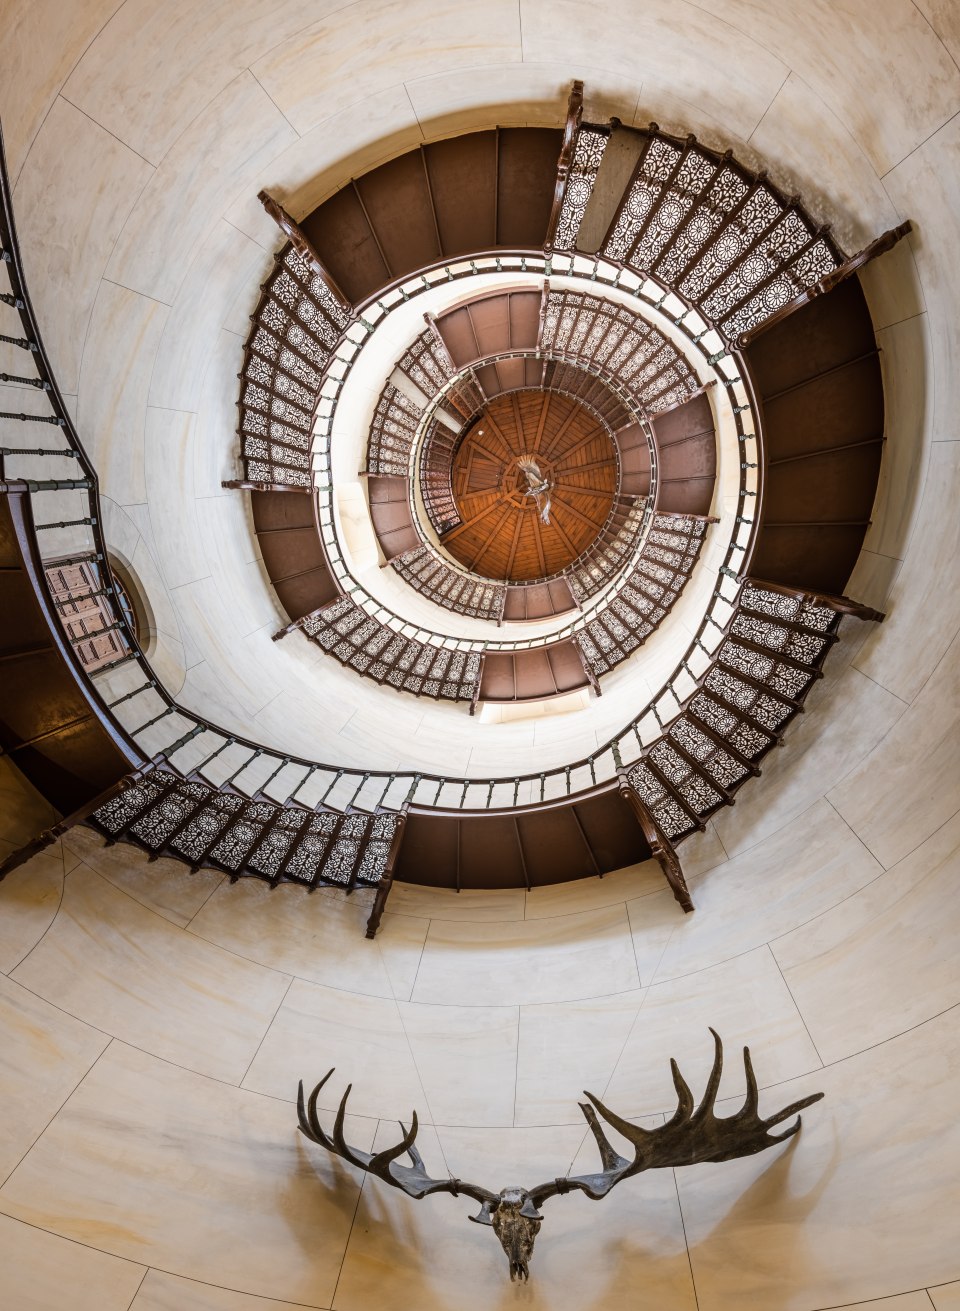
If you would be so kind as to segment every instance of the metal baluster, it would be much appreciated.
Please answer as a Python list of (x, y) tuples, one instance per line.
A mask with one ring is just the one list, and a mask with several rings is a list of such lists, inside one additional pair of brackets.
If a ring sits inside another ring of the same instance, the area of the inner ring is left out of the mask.
[(195, 774), (199, 774), (220, 754), (229, 747), (235, 744), (235, 739), (229, 736), (211, 755), (197, 765), (192, 772)]
[(352, 797), (348, 805), (352, 808), (355, 804), (358, 796), (359, 796), (370, 777), (369, 771), (362, 775), (361, 780)]
[(144, 691), (148, 690), (157, 686), (156, 680), (151, 680), (132, 691), (107, 704), (107, 709), (112, 709), (126, 701), (139, 695)]
[(294, 802), (297, 795), (313, 775), (321, 766), (312, 763), (309, 767), (305, 775), (295, 787), (288, 795), (283, 804), (286, 805)]
[(176, 742), (170, 746), (164, 749), (163, 754), (168, 759), (185, 745), (197, 736), (207, 730), (205, 725), (198, 724)]
[(220, 787), (222, 789), (232, 785), (235, 779), (251, 764), (263, 754), (263, 748), (257, 748), (238, 768), (230, 777), (224, 780)]
[(344, 772), (342, 769), (338, 769), (333, 780), (329, 786), (318, 804), (320, 806), (325, 805), (329, 796), (343, 776)]
[(176, 712), (178, 707), (170, 706), (159, 714), (137, 728), (130, 731), (134, 736), (142, 732), (160, 720)]
[(289, 758), (283, 758), (280, 763), (274, 771), (257, 790), (257, 795), (264, 795), (267, 787), (280, 772), (290, 763)]

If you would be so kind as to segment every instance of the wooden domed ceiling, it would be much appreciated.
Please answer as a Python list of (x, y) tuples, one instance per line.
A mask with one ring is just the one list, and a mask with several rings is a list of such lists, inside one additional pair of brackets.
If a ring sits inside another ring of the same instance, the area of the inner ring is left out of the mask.
[(491, 578), (525, 581), (548, 576), (563, 570), (595, 540), (608, 518), (617, 489), (618, 469), (615, 447), (607, 429), (594, 413), (570, 396), (531, 388), (495, 398), (482, 410), (459, 445), (453, 459), (451, 483), (454, 498), (462, 523), (442, 538), (443, 547), (472, 572)]

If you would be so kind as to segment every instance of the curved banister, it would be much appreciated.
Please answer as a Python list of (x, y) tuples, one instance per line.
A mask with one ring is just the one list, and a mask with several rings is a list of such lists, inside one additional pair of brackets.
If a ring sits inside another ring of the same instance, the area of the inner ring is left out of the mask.
[[(114, 606), (134, 660), (142, 667), (146, 681), (112, 703), (116, 707), (147, 691), (159, 697), (163, 710), (146, 721), (151, 725), (168, 717), (180, 735), (164, 749), (168, 758), (207, 733), (222, 743), (191, 771), (198, 774), (227, 749), (240, 748), (246, 755), (229, 779), (231, 784), (264, 755), (275, 763), (271, 780), (287, 765), (305, 772), (290, 796), (296, 796), (312, 781), (326, 787), (320, 805), (347, 779), (351, 806), (366, 792), (379, 792), (381, 805), (397, 783), (411, 784), (411, 798), (421, 805), (438, 804), (442, 793), (445, 806), (460, 810), (479, 798), (482, 810), (520, 805), (520, 788), (532, 785), (525, 805), (550, 795), (577, 796), (597, 783), (618, 777), (618, 760), (635, 760), (657, 741), (694, 695), (735, 613), (740, 579), (745, 574), (762, 499), (762, 445), (758, 414), (751, 432), (740, 417), (749, 411), (751, 385), (749, 370), (740, 352), (727, 349), (717, 333), (717, 349), (709, 358), (732, 402), (744, 466), (760, 495), (747, 499), (742, 482), (737, 515), (747, 532), (742, 542), (739, 529), (728, 546), (708, 610), (673, 675), (640, 714), (584, 759), (548, 770), (478, 780), (409, 770), (400, 774), (339, 767), (276, 752), (223, 729), (198, 714), (180, 708), (159, 683), (118, 608)], [(632, 270), (626, 262), (538, 251), (504, 253), (501, 249), (460, 259), (438, 261), (416, 274), (425, 289), (434, 281), (452, 281), (469, 277), (485, 268), (543, 273), (569, 273), (629, 292), (643, 303), (673, 315), (678, 326), (695, 343), (707, 342), (716, 329), (693, 303), (647, 274)], [(23, 292), (19, 309), (27, 336), (24, 340), (39, 364), (37, 385), (50, 392), (58, 427), (65, 431), (68, 447), (89, 484), (90, 516), (77, 522), (90, 529), (96, 558), (104, 573), (107, 593), (113, 606), (113, 581), (102, 532), (97, 479), (56, 388), (25, 291), (10, 207), (6, 162), (2, 165), (5, 253)], [(386, 284), (358, 305), (355, 326), (364, 333), (374, 326), (363, 317), (377, 318), (388, 311), (388, 302), (408, 299), (409, 275)], [(327, 410), (343, 384), (341, 351), (352, 338), (348, 329), (331, 353), (339, 368), (329, 376), (323, 403)], [(589, 772), (590, 780), (581, 786), (576, 776)], [(130, 730), (134, 741), (146, 725)], [(718, 163), (728, 157), (709, 151)], [(317, 519), (326, 528), (320, 504)], [(103, 716), (112, 718), (109, 708), (102, 707)]]

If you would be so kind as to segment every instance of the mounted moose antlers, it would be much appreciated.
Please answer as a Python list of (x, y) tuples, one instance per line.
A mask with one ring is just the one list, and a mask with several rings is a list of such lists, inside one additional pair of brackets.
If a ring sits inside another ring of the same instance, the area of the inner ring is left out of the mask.
[[(585, 1094), (591, 1104), (578, 1103), (598, 1145), (603, 1170), (593, 1174), (561, 1177), (527, 1190), (513, 1185), (497, 1193), (455, 1178), (435, 1179), (429, 1176), (414, 1144), (419, 1127), (416, 1112), (398, 1144), (375, 1154), (351, 1147), (344, 1139), (343, 1128), (351, 1084), (342, 1096), (331, 1137), (323, 1129), (316, 1114), (318, 1095), (334, 1071), (330, 1070), (305, 1102), (302, 1080), (298, 1091), (298, 1118), (301, 1131), (317, 1144), (417, 1199), (439, 1191), (466, 1195), (480, 1203), (480, 1212), (469, 1219), (492, 1226), (508, 1258), (511, 1281), (529, 1279), (528, 1265), (542, 1220), (539, 1207), (552, 1196), (578, 1190), (598, 1201), (623, 1179), (652, 1168), (670, 1168), (704, 1162), (718, 1162), (754, 1154), (796, 1135), (801, 1126), (800, 1117), (779, 1135), (768, 1130), (822, 1098), (824, 1093), (815, 1093), (797, 1101), (765, 1120), (758, 1115), (758, 1088), (748, 1047), (743, 1047), (747, 1093), (742, 1107), (731, 1117), (718, 1118), (713, 1114), (723, 1066), (723, 1048), (718, 1034), (711, 1028), (715, 1043), (714, 1061), (701, 1104), (695, 1109), (694, 1099), (674, 1060), (670, 1063), (678, 1100), (677, 1110), (668, 1123), (648, 1131), (616, 1115), (590, 1093)], [(608, 1141), (596, 1113), (635, 1147), (632, 1160), (619, 1155)], [(399, 1164), (397, 1159), (406, 1153), (412, 1165)]]

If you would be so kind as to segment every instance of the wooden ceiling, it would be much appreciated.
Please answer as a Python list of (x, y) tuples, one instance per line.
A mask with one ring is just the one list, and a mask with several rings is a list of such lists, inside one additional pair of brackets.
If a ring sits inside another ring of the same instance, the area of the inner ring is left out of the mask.
[[(592, 412), (567, 395), (533, 389), (509, 393), (490, 401), (473, 424), (454, 455), (451, 482), (462, 524), (441, 538), (444, 548), (471, 571), (490, 578), (524, 581), (558, 573), (592, 544), (606, 522), (617, 487), (618, 473), (615, 446), (606, 428)], [(517, 460), (530, 455), (551, 484), (550, 523), (544, 525)]]

